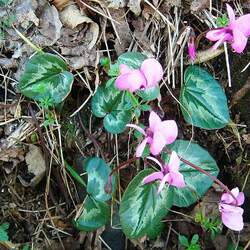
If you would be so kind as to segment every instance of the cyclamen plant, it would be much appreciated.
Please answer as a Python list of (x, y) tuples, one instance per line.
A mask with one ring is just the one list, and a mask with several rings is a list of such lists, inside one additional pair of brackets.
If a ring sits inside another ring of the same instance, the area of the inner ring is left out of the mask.
[[(103, 118), (103, 126), (106, 131), (116, 135), (134, 129), (140, 132), (143, 138), (136, 145), (135, 156), (112, 169), (104, 160), (98, 157), (87, 159), (84, 163), (84, 169), (88, 177), (87, 185), (83, 180), (71, 167), (66, 164), (66, 168), (79, 183), (86, 188), (87, 194), (82, 208), (74, 220), (74, 224), (79, 230), (90, 231), (101, 227), (110, 221), (111, 199), (116, 190), (116, 178), (115, 173), (137, 161), (138, 174), (129, 183), (125, 190), (119, 203), (119, 213), (121, 227), (127, 237), (132, 239), (144, 236), (154, 238), (160, 234), (164, 226), (162, 219), (167, 216), (169, 210), (172, 206), (187, 207), (200, 200), (215, 181), (225, 190), (218, 205), (223, 225), (233, 230), (240, 231), (243, 227), (243, 212), (244, 194), (236, 187), (231, 190), (217, 179), (219, 169), (213, 157), (203, 148), (191, 141), (178, 139), (178, 128), (176, 120), (162, 120), (152, 108), (150, 101), (160, 100), (160, 90), (159, 83), (162, 79), (164, 72), (160, 63), (155, 58), (148, 58), (139, 52), (128, 52), (119, 56), (115, 64), (109, 65), (105, 61), (105, 69), (110, 77), (106, 83), (99, 86), (91, 101), (91, 110), (96, 117)], [(203, 129), (212, 130), (223, 128), (229, 124), (230, 120), (226, 95), (220, 84), (213, 77), (209, 72), (199, 66), (191, 65), (185, 69), (184, 78), (184, 83), (181, 87), (179, 101), (181, 112), (185, 121), (193, 126)], [(48, 53), (41, 53), (32, 57), (27, 64), (19, 84), (19, 89), (22, 94), (37, 101), (42, 102), (49, 99), (51, 105), (57, 105), (65, 99), (71, 90), (74, 78), (72, 73), (68, 72), (66, 63), (59, 57)], [(209, 31), (206, 36), (210, 40), (216, 42), (212, 48), (216, 48), (225, 41), (230, 42), (237, 53), (241, 53), (245, 49), (250, 30), (248, 23), (250, 14), (242, 16), (237, 19), (231, 7), (227, 4), (227, 9), (230, 21), (227, 26)], [(191, 37), (188, 46), (190, 59), (195, 60), (195, 49), (194, 38)], [(149, 112), (148, 126), (144, 127), (139, 126), (140, 117), (145, 112)], [(155, 171), (152, 161), (160, 169)], [(112, 204), (117, 200), (112, 199)]]

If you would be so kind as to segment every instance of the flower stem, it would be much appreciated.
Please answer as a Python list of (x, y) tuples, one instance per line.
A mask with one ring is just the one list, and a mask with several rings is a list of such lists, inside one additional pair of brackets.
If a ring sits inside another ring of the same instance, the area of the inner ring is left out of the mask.
[(38, 47), (34, 44), (19, 31), (13, 26), (13, 28), (15, 31), (24, 41), (25, 42), (33, 49), (38, 53), (44, 53), (41, 48)]
[(118, 166), (116, 168), (112, 169), (111, 173), (109, 175), (108, 181), (105, 187), (105, 191), (108, 193), (112, 193), (112, 175), (116, 172), (127, 167), (127, 165), (128, 165), (137, 160), (138, 159), (140, 158), (137, 157), (133, 157), (122, 163)]
[[(237, 205), (237, 200), (236, 198), (225, 184), (220, 181), (219, 179), (212, 175), (208, 172), (200, 167), (179, 156), (180, 160), (184, 163), (195, 169), (200, 172), (208, 176), (209, 177), (219, 185), (228, 193), (231, 195), (236, 202)], [(171, 151), (168, 149), (165, 151), (169, 154), (171, 154)]]

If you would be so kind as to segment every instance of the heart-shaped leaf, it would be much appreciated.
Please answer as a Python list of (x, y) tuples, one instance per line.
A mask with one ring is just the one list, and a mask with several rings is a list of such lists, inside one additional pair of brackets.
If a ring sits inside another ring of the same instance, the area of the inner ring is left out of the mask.
[(181, 107), (182, 112), (184, 117), (187, 122), (201, 128), (208, 129), (217, 129), (225, 127), (228, 123), (230, 118), (229, 113), (226, 96), (222, 88), (218, 82), (205, 70), (197, 66), (190, 66), (185, 70), (184, 80), (185, 84), (181, 87), (180, 102), (185, 108)]
[(158, 86), (152, 88), (148, 88), (144, 90), (140, 90), (136, 92), (137, 95), (141, 97), (144, 101), (151, 101), (159, 97), (160, 93), (160, 87)]
[(113, 78), (108, 81), (105, 87), (102, 86), (98, 88), (97, 92), (95, 94), (92, 99), (91, 105), (93, 114), (98, 117), (104, 118), (103, 123), (106, 130), (111, 133), (116, 134), (123, 132), (126, 128), (126, 124), (130, 121), (132, 116), (131, 109), (132, 108), (129, 96), (127, 95), (126, 91), (120, 91), (114, 87), (114, 83), (115, 79)]
[(87, 196), (83, 205), (83, 209), (80, 216), (73, 221), (74, 224), (77, 229), (81, 231), (93, 231), (103, 226), (109, 221), (110, 217), (110, 206), (104, 202), (98, 201), (93, 198), (89, 196)]
[(119, 56), (117, 61), (115, 64), (111, 65), (110, 64), (110, 69), (108, 73), (109, 76), (118, 76), (119, 74), (119, 65), (121, 64), (125, 64), (131, 68), (134, 69), (139, 69), (142, 63), (147, 57), (144, 55), (138, 52), (126, 52)]
[[(103, 159), (96, 157), (92, 158), (90, 158), (85, 161), (84, 162), (84, 169), (86, 170), (88, 178), (87, 187), (87, 191), (89, 195), (94, 198), (98, 201), (103, 201), (101, 202), (107, 201), (111, 199), (111, 195), (105, 191), (105, 188), (108, 183), (109, 179), (109, 174), (111, 173), (111, 169), (110, 168)], [(112, 189), (114, 192), (115, 188), (115, 179), (116, 178), (112, 177)]]
[(34, 55), (26, 64), (24, 73), (22, 75), (19, 83), (19, 87), (20, 91), (23, 95), (38, 101), (43, 102), (45, 101), (50, 103), (51, 105), (61, 103), (67, 96), (70, 92), (72, 87), (73, 81), (73, 74), (67, 71), (67, 65), (62, 59), (55, 55), (47, 53), (43, 53)]
[(173, 198), (173, 189), (166, 185), (161, 193), (157, 195), (157, 191), (159, 183), (155, 182), (147, 184), (142, 184), (142, 180), (154, 171), (151, 169), (147, 169), (140, 172), (130, 183), (123, 195), (119, 211), (122, 229), (126, 236), (131, 239), (141, 237), (146, 235), (150, 238), (154, 238), (161, 233), (164, 224), (160, 221), (168, 214), (168, 209), (172, 206)]
[[(188, 165), (181, 162), (180, 168), (180, 172), (184, 175), (186, 186), (185, 188), (174, 188), (174, 205), (181, 207), (185, 207), (189, 206), (195, 202), (202, 197), (212, 184), (213, 180), (206, 175), (196, 170)], [(216, 177), (219, 172), (219, 170), (215, 161), (208, 152), (197, 144), (191, 143), (190, 145), (189, 142), (190, 141), (178, 140), (169, 146), (171, 150), (176, 152), (179, 156), (192, 163), (196, 165), (206, 171), (210, 174)]]

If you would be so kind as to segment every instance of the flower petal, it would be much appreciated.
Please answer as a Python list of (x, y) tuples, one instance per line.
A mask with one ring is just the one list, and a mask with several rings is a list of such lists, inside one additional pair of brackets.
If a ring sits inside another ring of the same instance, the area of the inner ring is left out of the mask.
[(160, 185), (159, 185), (157, 193), (159, 194), (162, 190), (164, 187), (165, 183), (166, 183), (168, 178), (168, 174), (166, 175), (165, 175), (161, 181)]
[(163, 166), (162, 165), (156, 158), (149, 156), (150, 157), (145, 157), (148, 159), (154, 161), (159, 167), (160, 165), (161, 170), (163, 170)]
[(243, 228), (244, 227), (243, 218), (242, 216), (244, 211), (242, 208), (225, 204), (220, 204), (220, 208), (222, 221), (225, 226), (233, 230), (237, 231), (241, 231)]
[(176, 140), (178, 133), (178, 128), (176, 122), (173, 120), (167, 120), (163, 121), (155, 127), (155, 131), (157, 131), (161, 133), (164, 137), (166, 141), (166, 144), (170, 144), (174, 142)]
[(223, 37), (222, 37), (212, 46), (212, 50), (215, 50), (216, 49), (226, 41), (232, 42), (233, 40), (233, 36), (229, 33), (225, 33)]
[(161, 133), (157, 131), (155, 132), (154, 132), (152, 141), (150, 147), (150, 151), (153, 155), (157, 155), (161, 153), (162, 149), (163, 149), (167, 142), (162, 133)]
[(153, 133), (154, 131), (156, 126), (161, 123), (161, 120), (159, 116), (153, 111), (151, 111), (149, 117), (149, 128), (150, 128)]
[(135, 156), (136, 154), (136, 158), (137, 156), (138, 158), (142, 156), (144, 150), (147, 143), (148, 138), (146, 137), (137, 147), (136, 152)]
[(162, 172), (155, 172), (147, 176), (143, 179), (142, 183), (145, 184), (152, 182), (156, 180), (162, 180), (164, 176)]
[(177, 172), (179, 169), (180, 164), (180, 160), (176, 152), (174, 151), (173, 151), (170, 157), (169, 163), (167, 164), (168, 166), (168, 170), (171, 172)]
[(186, 186), (185, 183), (183, 175), (179, 172), (170, 172), (169, 175), (167, 182), (171, 185), (177, 187), (182, 188)]
[(146, 135), (145, 130), (140, 127), (140, 126), (133, 124), (127, 124), (126, 127), (134, 128), (135, 129), (144, 135)]
[(211, 41), (217, 41), (224, 37), (225, 35), (226, 33), (227, 35), (227, 30), (224, 28), (220, 28), (212, 30), (211, 30), (206, 33), (206, 38)]
[(122, 64), (119, 66), (120, 74), (126, 74), (132, 71), (126, 64)]
[(250, 14), (245, 14), (247, 15), (244, 15), (238, 18), (235, 23), (235, 27), (241, 31), (246, 37), (250, 36), (250, 24), (249, 26), (250, 20)]
[(228, 4), (226, 4), (227, 11), (230, 22), (230, 25), (234, 23), (235, 21), (235, 13), (231, 6)]
[(156, 59), (150, 58), (145, 60), (144, 60), (140, 68), (141, 71), (144, 75), (147, 81), (147, 85), (146, 86), (147, 88), (157, 86), (159, 81), (162, 79), (163, 75), (163, 69), (161, 65)]
[(129, 90), (130, 92), (134, 92), (139, 89), (140, 89), (141, 86), (145, 86), (146, 84), (146, 80), (142, 73), (138, 70), (131, 70), (129, 73), (123, 74), (118, 77), (115, 82), (115, 85), (118, 89), (123, 90)]
[(245, 48), (247, 44), (247, 37), (238, 29), (234, 29), (233, 32), (233, 43), (231, 45), (234, 50), (238, 53), (242, 53)]
[(245, 199), (244, 193), (242, 192), (240, 192), (237, 197), (237, 205), (240, 206), (244, 203)]

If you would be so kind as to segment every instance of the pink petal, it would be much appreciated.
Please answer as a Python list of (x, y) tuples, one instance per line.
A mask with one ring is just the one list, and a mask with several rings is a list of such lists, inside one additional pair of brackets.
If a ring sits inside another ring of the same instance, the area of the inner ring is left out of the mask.
[(227, 32), (225, 28), (219, 28), (217, 29), (211, 30), (206, 33), (206, 38), (211, 41), (217, 41), (221, 39), (222, 37), (223, 39), (226, 33), (227, 35)]
[(138, 158), (142, 156), (144, 150), (147, 143), (148, 138), (146, 137), (137, 147), (136, 152), (135, 156), (136, 154), (136, 158), (137, 156)]
[(244, 203), (245, 199), (244, 193), (242, 192), (240, 192), (237, 197), (237, 205), (240, 206)]
[(135, 129), (141, 133), (141, 134), (146, 135), (145, 130), (140, 127), (140, 126), (133, 124), (127, 124), (126, 127), (134, 128)]
[(146, 158), (153, 161), (159, 166), (160, 166), (161, 170), (163, 170), (163, 166), (162, 165), (156, 158), (150, 156)]
[(161, 120), (159, 116), (153, 111), (151, 111), (149, 117), (149, 128), (150, 128), (153, 133), (154, 131), (156, 126), (161, 123)]
[(223, 193), (221, 197), (221, 202), (225, 204), (230, 204), (234, 202), (234, 199), (231, 194), (227, 193)]
[(143, 61), (143, 62), (140, 69), (141, 71), (144, 75), (147, 81), (147, 83), (146, 87), (148, 88), (157, 86), (158, 82), (162, 79), (163, 75), (163, 69), (161, 65), (156, 59), (151, 58)]
[(182, 174), (178, 172), (170, 172), (168, 178), (167, 182), (171, 185), (177, 187), (181, 188), (185, 187), (185, 183), (184, 178)]
[(194, 61), (196, 57), (196, 52), (195, 45), (193, 39), (190, 39), (192, 40), (188, 42), (188, 54), (191, 60)]
[(130, 92), (134, 92), (139, 89), (140, 89), (141, 86), (145, 86), (146, 84), (146, 80), (143, 75), (139, 70), (132, 70), (131, 72), (124, 74), (121, 75), (116, 79), (115, 84), (116, 87), (121, 90), (129, 90)]
[(247, 44), (247, 37), (238, 29), (234, 29), (233, 32), (233, 40), (234, 38), (232, 45), (231, 45), (234, 50), (238, 53), (242, 53), (245, 48)]
[(152, 182), (156, 180), (162, 180), (164, 176), (162, 172), (155, 172), (145, 177), (142, 182), (144, 183), (142, 184), (146, 184)]
[(250, 20), (250, 14), (246, 14), (248, 15), (244, 15), (238, 18), (235, 23), (235, 28), (239, 29), (246, 37), (250, 36), (250, 24), (249, 26)]
[(225, 226), (233, 230), (237, 231), (241, 231), (243, 228), (244, 227), (243, 218), (242, 216), (244, 211), (242, 208), (230, 205), (223, 204), (221, 205), (220, 203), (220, 208), (222, 221)]
[(234, 11), (230, 5), (228, 4), (226, 4), (227, 11), (230, 22), (230, 25), (234, 23), (235, 19), (235, 15)]
[(155, 132), (154, 132), (152, 141), (150, 147), (150, 151), (153, 155), (157, 155), (161, 153), (162, 149), (163, 149), (167, 142), (162, 133), (161, 133), (157, 131)]
[(226, 41), (232, 42), (233, 40), (233, 36), (229, 33), (225, 33), (223, 37), (222, 37), (212, 46), (212, 50), (215, 50), (216, 49)]
[(157, 131), (161, 133), (164, 137), (166, 141), (166, 144), (170, 144), (174, 142), (176, 140), (178, 133), (178, 128), (176, 122), (173, 120), (167, 120), (162, 122), (155, 127), (155, 131)]
[(122, 64), (119, 66), (120, 74), (124, 74), (128, 73), (132, 71), (126, 64)]
[(174, 151), (173, 151), (170, 157), (170, 159), (168, 165), (168, 170), (171, 172), (177, 172), (179, 169), (180, 164), (180, 160), (176, 152)]
[(164, 188), (165, 184), (166, 183), (168, 178), (168, 174), (166, 175), (165, 175), (161, 181), (160, 185), (159, 185), (157, 193), (159, 194), (162, 190)]

